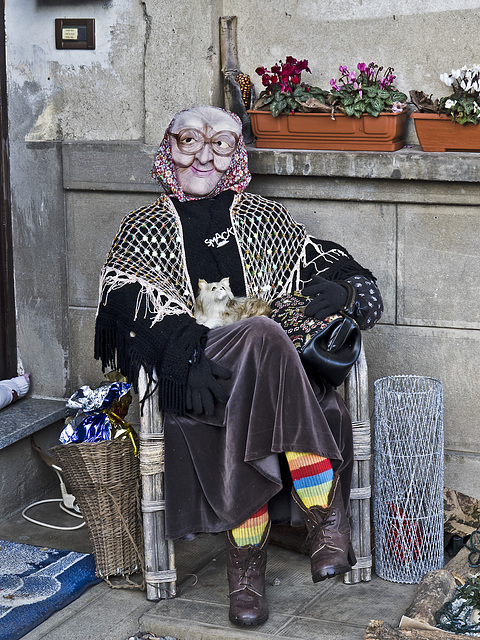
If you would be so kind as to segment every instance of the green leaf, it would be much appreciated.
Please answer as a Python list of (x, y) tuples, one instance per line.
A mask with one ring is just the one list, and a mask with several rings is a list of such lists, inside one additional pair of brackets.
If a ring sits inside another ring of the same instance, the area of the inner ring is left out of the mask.
[(372, 99), (371, 104), (372, 110), (379, 113), (384, 110), (385, 106), (384, 102), (377, 98), (373, 100)]
[(384, 99), (390, 97), (390, 92), (386, 90), (382, 89), (379, 89), (378, 94), (377, 94), (379, 98)]
[(347, 116), (352, 116), (356, 115), (353, 105), (348, 105), (346, 106), (345, 107), (345, 111)]
[(342, 100), (344, 106), (350, 105), (354, 103), (354, 98), (352, 94), (347, 94), (343, 100), (343, 102)]
[(395, 91), (389, 95), (393, 101), (403, 102), (407, 101), (407, 95), (403, 93), (398, 91)]
[(373, 98), (377, 96), (378, 92), (378, 88), (375, 86), (369, 86), (367, 89), (367, 95), (369, 98)]
[(279, 103), (275, 101), (270, 106), (270, 110), (273, 117), (277, 117), (279, 114), (281, 110), (279, 107)]

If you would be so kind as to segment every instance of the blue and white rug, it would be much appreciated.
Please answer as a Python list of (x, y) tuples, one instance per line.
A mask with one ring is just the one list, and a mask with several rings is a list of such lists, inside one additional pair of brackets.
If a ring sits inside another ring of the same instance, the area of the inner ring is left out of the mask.
[(17, 640), (48, 618), (54, 612), (61, 609), (78, 597), (87, 587), (100, 581), (95, 575), (95, 562), (92, 554), (83, 554), (69, 551), (43, 548), (0, 540), (0, 640)]

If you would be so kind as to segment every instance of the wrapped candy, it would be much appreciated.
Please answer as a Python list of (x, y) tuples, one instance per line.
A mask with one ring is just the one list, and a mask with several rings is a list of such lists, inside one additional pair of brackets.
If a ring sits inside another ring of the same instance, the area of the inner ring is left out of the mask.
[(135, 455), (138, 453), (133, 430), (130, 425), (125, 419), (131, 400), (130, 390), (133, 385), (123, 382), (112, 382), (93, 390), (88, 386), (83, 386), (69, 398), (66, 407), (71, 417), (60, 435), (60, 442), (64, 444), (76, 442), (97, 442), (114, 439), (130, 439), (133, 445)]

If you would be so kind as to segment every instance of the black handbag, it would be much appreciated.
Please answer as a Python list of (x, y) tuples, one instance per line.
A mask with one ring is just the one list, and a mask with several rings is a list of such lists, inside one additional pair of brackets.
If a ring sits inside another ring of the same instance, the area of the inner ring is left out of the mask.
[(298, 351), (305, 368), (314, 380), (325, 381), (335, 387), (341, 386), (360, 354), (361, 346), (361, 331), (354, 319), (348, 316), (343, 310), (322, 320), (304, 315), (305, 307), (312, 299), (302, 295), (299, 291), (274, 300), (271, 304), (272, 312), (270, 317), (280, 324), (292, 341)]

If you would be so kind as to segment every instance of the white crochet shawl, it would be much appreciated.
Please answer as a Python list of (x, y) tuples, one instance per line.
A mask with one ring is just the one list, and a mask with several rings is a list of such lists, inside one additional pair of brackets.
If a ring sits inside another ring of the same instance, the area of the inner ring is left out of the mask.
[[(100, 300), (107, 298), (109, 292), (130, 283), (139, 283), (140, 291), (137, 301), (137, 314), (143, 298), (147, 301), (146, 309), (152, 325), (162, 320), (165, 315), (187, 314), (193, 316), (195, 296), (187, 270), (182, 227), (180, 218), (170, 198), (163, 194), (156, 202), (126, 215), (116, 236), (100, 276)], [(320, 243), (307, 235), (303, 225), (296, 223), (283, 205), (253, 194), (243, 193), (235, 196), (230, 211), (233, 231), (241, 259), (247, 296), (260, 297), (268, 301), (303, 286), (300, 277), (301, 268), (307, 266), (307, 245), (313, 247), (309, 263), (321, 257), (329, 264), (348, 254), (337, 248), (324, 252)]]

